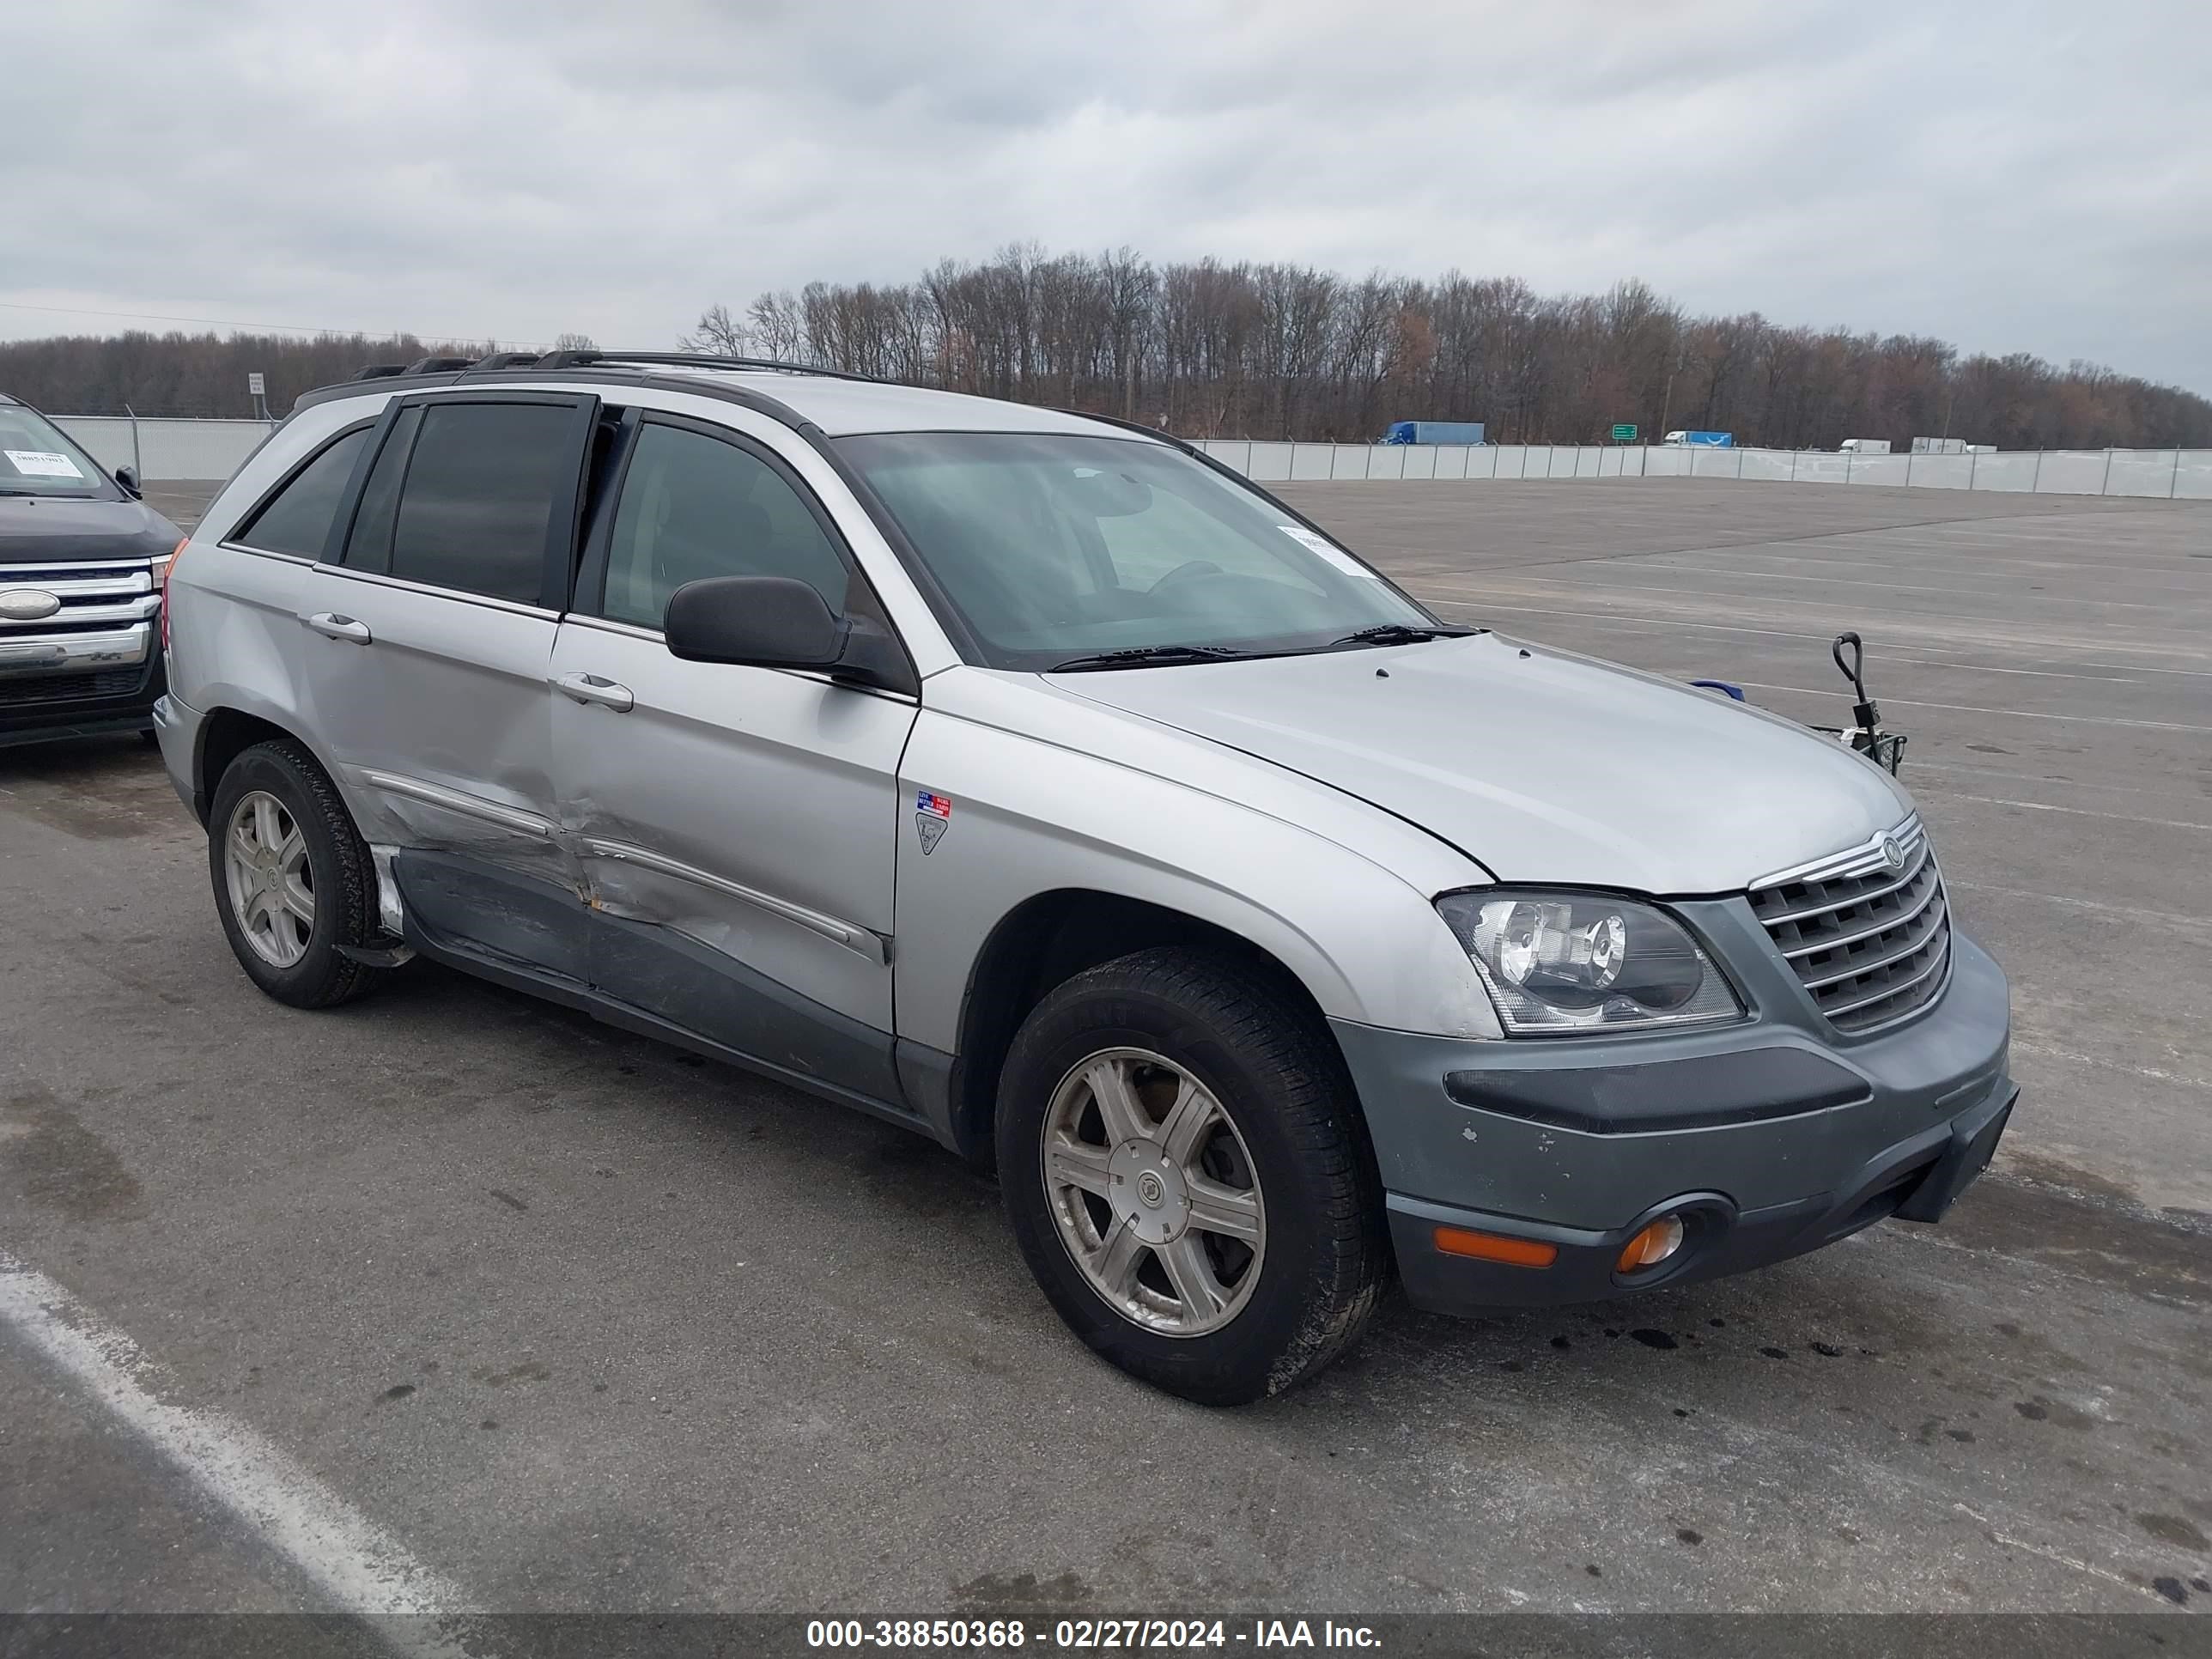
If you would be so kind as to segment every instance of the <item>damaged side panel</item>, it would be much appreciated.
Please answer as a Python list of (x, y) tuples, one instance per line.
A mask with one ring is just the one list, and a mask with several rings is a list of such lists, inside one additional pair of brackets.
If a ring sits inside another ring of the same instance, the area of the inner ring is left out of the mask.
[[(578, 910), (576, 866), (560, 836), (553, 795), (550, 690), (545, 682), (556, 624), (548, 612), (324, 568), (306, 572), (298, 606), (306, 721), (325, 741), (365, 841), (406, 851), (442, 854), (523, 883), (565, 894)], [(367, 642), (325, 637), (313, 624), (333, 615), (361, 624), (369, 635)]]
[(795, 1073), (887, 1102), (900, 1097), (890, 1060), (890, 969), (896, 764), (916, 714), (913, 703), (779, 670), (678, 661), (653, 632), (570, 617), (562, 624), (550, 673), (617, 684), (630, 701), (624, 710), (554, 694), (551, 714), (561, 834), (574, 859), (591, 924), (591, 982), (598, 992)]

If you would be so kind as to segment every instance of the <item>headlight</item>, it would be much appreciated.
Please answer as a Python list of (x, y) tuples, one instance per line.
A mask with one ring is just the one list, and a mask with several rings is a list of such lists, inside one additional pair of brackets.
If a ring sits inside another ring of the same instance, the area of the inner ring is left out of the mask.
[(1466, 947), (1510, 1035), (1681, 1025), (1738, 1018), (1744, 1012), (1732, 988), (1683, 927), (1656, 907), (1602, 895), (1481, 890), (1446, 895), (1437, 901), (1438, 910)]

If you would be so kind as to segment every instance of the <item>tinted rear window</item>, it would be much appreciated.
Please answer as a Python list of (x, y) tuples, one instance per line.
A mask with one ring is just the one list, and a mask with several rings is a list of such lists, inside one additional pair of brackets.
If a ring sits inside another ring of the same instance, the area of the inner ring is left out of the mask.
[(360, 453), (373, 428), (365, 426), (336, 438), (300, 470), (234, 538), (255, 549), (321, 559), (335, 515)]
[(407, 465), (392, 538), (389, 570), (392, 576), (508, 600), (537, 605), (543, 596), (548, 536), (556, 499), (570, 496), (577, 464), (577, 415), (570, 406), (524, 404), (453, 404), (428, 407)]

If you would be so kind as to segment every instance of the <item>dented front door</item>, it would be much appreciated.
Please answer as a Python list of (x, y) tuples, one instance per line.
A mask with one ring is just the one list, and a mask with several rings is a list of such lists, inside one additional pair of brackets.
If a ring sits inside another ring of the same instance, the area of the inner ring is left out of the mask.
[(554, 749), (565, 837), (577, 859), (592, 918), (591, 979), (605, 994), (789, 1073), (877, 1101), (896, 1101), (890, 964), (898, 762), (917, 709), (912, 702), (793, 672), (677, 660), (653, 629), (574, 615), (562, 622), (552, 659)]

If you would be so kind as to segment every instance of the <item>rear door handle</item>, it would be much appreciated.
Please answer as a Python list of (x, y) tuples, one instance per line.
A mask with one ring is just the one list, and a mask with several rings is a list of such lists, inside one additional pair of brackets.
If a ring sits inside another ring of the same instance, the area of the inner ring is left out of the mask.
[(574, 672), (557, 676), (553, 682), (555, 688), (580, 703), (601, 705), (619, 713), (629, 712), (635, 705), (635, 697), (629, 688), (599, 676), (579, 672)]
[(303, 619), (310, 629), (328, 638), (366, 645), (372, 641), (373, 635), (368, 624), (332, 611), (313, 615)]

